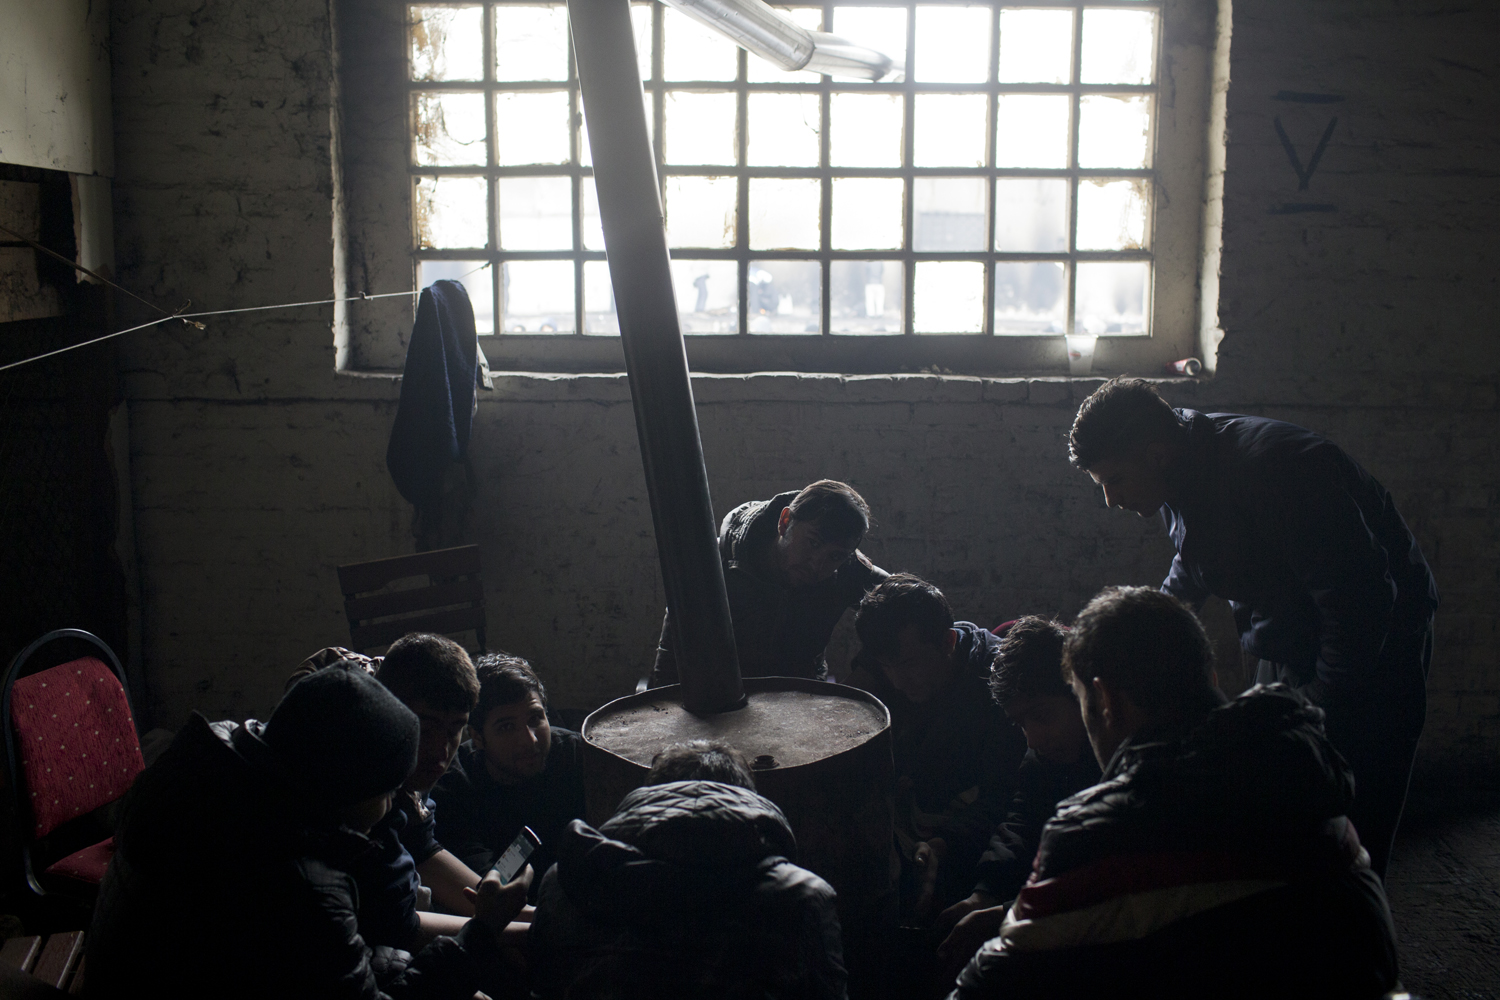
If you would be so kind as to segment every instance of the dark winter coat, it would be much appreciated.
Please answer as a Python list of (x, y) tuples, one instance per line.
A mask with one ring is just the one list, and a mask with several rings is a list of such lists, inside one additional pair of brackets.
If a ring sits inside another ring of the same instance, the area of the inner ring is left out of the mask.
[(1002, 901), (1012, 900), (1030, 876), (1045, 824), (1055, 815), (1059, 802), (1097, 783), (1102, 773), (1091, 751), (1087, 747), (1078, 760), (1071, 763), (1061, 763), (1040, 758), (1034, 751), (1028, 750), (1017, 773), (1015, 794), (1010, 802), (1005, 819), (992, 836), (978, 864), (978, 878), (974, 889)]
[(115, 841), (117, 849), (102, 885), (87, 943), (86, 994), (103, 997), (232, 998), (465, 998), (505, 973), (494, 934), (474, 921), (456, 938), (440, 938), (414, 958), (387, 948), (372, 950), (359, 934), (357, 888), (347, 869), (375, 846), (369, 838), (346, 827), (308, 822), (306, 809), (287, 797), (272, 779), (267, 747), (258, 739), (259, 723), (209, 722), (195, 713), (159, 760), (140, 775), (125, 802)]
[(768, 800), (744, 788), (712, 782), (675, 782), (637, 789), (626, 796), (615, 815), (596, 830), (579, 820), (569, 825), (558, 850), (558, 862), (545, 877), (531, 932), (535, 992), (545, 1000), (791, 1000), (842, 1000), (847, 992), (834, 890), (822, 879), (792, 863), (797, 844), (781, 811)]
[(969, 893), (977, 863), (989, 837), (1002, 820), (1016, 787), (1017, 773), (1026, 751), (1025, 736), (995, 703), (987, 682), (1001, 639), (969, 621), (952, 625), (958, 634), (951, 660), (957, 670), (953, 681), (925, 704), (914, 704), (892, 686), (877, 662), (863, 650), (855, 659), (849, 683), (874, 693), (890, 709), (895, 778), (896, 830), (904, 858), (909, 859), (916, 843), (940, 836), (949, 848), (939, 868), (938, 898), (948, 904)]
[(540, 886), (541, 877), (556, 859), (556, 847), (569, 821), (586, 815), (581, 754), (582, 737), (568, 729), (551, 728), (551, 744), (543, 773), (511, 786), (493, 781), (485, 767), (481, 750), (466, 742), (432, 792), (437, 806), (437, 835), (442, 844), (475, 872), (485, 872), (525, 826), (530, 827), (541, 841), (529, 861), (537, 877), (533, 884), (533, 897)]
[(1320, 435), (1291, 424), (1262, 418), (1182, 409), (1176, 412), (1187, 429), (1187, 452), (1176, 470), (1178, 497), (1162, 513), (1178, 552), (1162, 589), (1197, 608), (1211, 595), (1227, 599), (1234, 611), (1244, 649), (1262, 659), (1288, 665), (1292, 676), (1282, 677), (1323, 707), (1335, 707), (1396, 688), (1405, 678), (1379, 676), (1380, 670), (1422, 670), (1417, 659), (1380, 660), (1387, 634), (1424, 627), (1438, 601), (1435, 583), (1418, 545), (1386, 489), (1344, 451)]
[[(781, 581), (773, 566), (778, 519), (797, 493), (788, 491), (767, 501), (746, 502), (728, 513), (721, 524), (719, 542), (736, 644), (742, 676), (790, 676), (821, 679), (827, 675), (824, 651), (844, 611), (857, 607), (865, 594), (889, 575), (856, 550), (830, 579), (808, 587), (790, 588)], [(651, 682), (654, 687), (678, 682), (678, 672), (673, 645), (673, 621), (669, 608), (663, 627)]]
[(1167, 997), (1248, 996), (1377, 997), (1394, 984), (1397, 970), (1393, 927), (1381, 884), (1344, 815), (1353, 799), (1353, 778), (1322, 732), (1322, 711), (1285, 686), (1257, 687), (1179, 729), (1137, 734), (1118, 749), (1100, 783), (1061, 803), (1043, 832), (1034, 874), (1011, 910), (999, 936), (984, 946), (960, 976), (956, 998), (1065, 996), (1089, 983), (1108, 983), (1114, 995)]

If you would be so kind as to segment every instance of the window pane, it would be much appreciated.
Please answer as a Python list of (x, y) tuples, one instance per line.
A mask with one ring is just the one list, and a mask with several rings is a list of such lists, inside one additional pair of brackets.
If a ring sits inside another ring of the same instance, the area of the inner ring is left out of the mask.
[(1077, 250), (1110, 250), (1143, 249), (1147, 246), (1147, 193), (1145, 179), (1098, 180), (1080, 179), (1078, 193)]
[(832, 261), (830, 269), (831, 323), (833, 333), (876, 335), (901, 334), (903, 325), (904, 299), (904, 268), (900, 261), (842, 261)]
[(915, 52), (915, 79), (924, 82), (984, 83), (989, 79), (991, 8), (985, 7), (917, 6), (916, 11)]
[(498, 3), (494, 8), (496, 79), (504, 81), (568, 80), (568, 54), (569, 44), (566, 9), (562, 6), (516, 6)]
[(485, 98), (481, 93), (426, 92), (413, 94), (414, 153), (415, 163), (420, 166), (483, 166), (487, 160), (486, 145)]
[(495, 332), (494, 321), (494, 304), (490, 263), (482, 261), (425, 260), (418, 263), (418, 288), (425, 288), (437, 280), (446, 279), (458, 281), (467, 291), (474, 311), (477, 334), (483, 336), (491, 335)]
[(998, 79), (1000, 83), (1031, 83), (1070, 84), (1073, 44), (1073, 12), (1065, 10), (1003, 9), (1000, 15), (1000, 49)]
[(668, 8), (664, 10), (664, 73), (667, 80), (720, 81), (736, 80), (737, 76), (737, 46), (725, 36), (674, 9)]
[(915, 266), (914, 293), (914, 328), (916, 333), (964, 334), (979, 333), (983, 331), (984, 265), (978, 262), (917, 262)]
[(817, 167), (819, 163), (819, 96), (812, 93), (753, 93), (748, 96), (748, 112), (749, 122), (747, 156), (748, 164), (755, 166)]
[(1141, 169), (1149, 166), (1149, 139), (1151, 128), (1152, 97), (1145, 95), (1123, 96), (1094, 94), (1082, 96), (1080, 106), (1078, 166), (1085, 168), (1118, 168)]
[(996, 215), (995, 250), (1002, 252), (1066, 252), (1068, 248), (1068, 182), (1063, 179), (1021, 178), (999, 178), (996, 183), (995, 208)]
[(1063, 95), (1042, 95), (1008, 94), (997, 98), (996, 154), (995, 165), (1001, 168), (1067, 168), (1069, 159), (1070, 98)]
[(583, 267), (585, 323), (585, 333), (601, 335), (619, 335), (619, 324), (614, 302), (612, 286), (607, 261), (585, 261)]
[(1080, 80), (1084, 83), (1148, 84), (1154, 81), (1154, 65), (1156, 12), (1147, 10), (1087, 9), (1083, 16)]
[(671, 265), (674, 291), (682, 330), (684, 334), (733, 334), (739, 332), (738, 307), (738, 264), (731, 261), (672, 260)]
[(666, 162), (681, 164), (715, 164), (734, 165), (736, 161), (736, 96), (733, 92), (703, 93), (668, 91), (665, 103), (665, 120), (666, 138), (664, 154)]
[(504, 330), (509, 333), (574, 333), (574, 270), (572, 261), (510, 261), (504, 263), (502, 289)]
[(461, 8), (446, 7), (412, 6), (409, 10), (409, 42), (411, 79), (424, 81), (483, 80), (483, 47), (482, 8), (477, 6)]
[(987, 96), (981, 94), (924, 94), (916, 96), (915, 121), (914, 165), (938, 167), (981, 167), (985, 165), (985, 157)]
[(599, 251), (605, 249), (604, 237), (599, 209), (596, 184), (592, 176), (582, 177), (582, 237), (584, 249)]
[(631, 7), (632, 28), (638, 59), (638, 69), (643, 82), (652, 78), (652, 60), (651, 56), (652, 34), (652, 4), (634, 3)]
[(819, 249), (821, 185), (817, 179), (757, 178), (749, 180), (749, 236), (751, 250)]
[(1146, 308), (1150, 277), (1150, 264), (1146, 262), (1086, 262), (1077, 265), (1077, 302), (1075, 310), (1075, 329), (1080, 332), (1094, 334), (1141, 334), (1147, 332)]
[(507, 250), (573, 250), (571, 206), (571, 179), (565, 177), (503, 177), (498, 180), (499, 236), (501, 248)]
[(903, 116), (902, 99), (899, 95), (837, 93), (832, 95), (830, 106), (831, 131), (830, 142), (830, 163), (835, 166), (870, 167), (901, 167), (903, 151)]
[(913, 182), (914, 205), (912, 246), (915, 251), (940, 252), (983, 251), (987, 240), (985, 206), (985, 179), (980, 177), (948, 178), (917, 177)]
[(1040, 335), (1065, 333), (1067, 316), (1067, 284), (1066, 265), (1060, 262), (996, 262), (995, 267), (994, 309), (994, 332), (999, 335)]
[(906, 63), (907, 37), (907, 11), (898, 7), (854, 7), (839, 6), (834, 9), (831, 32), (852, 42), (881, 52), (893, 59), (895, 72), (904, 76)]
[[(747, 77), (750, 82), (769, 82), (818, 83), (821, 74), (805, 71), (789, 72), (753, 53), (747, 53)], [(804, 28), (814, 31), (822, 30), (822, 9), (815, 7), (783, 7), (778, 5), (776, 9)]]
[(760, 333), (816, 335), (821, 332), (821, 265), (816, 261), (776, 261), (756, 260), (749, 263), (747, 295), (749, 333)]
[(899, 249), (902, 244), (903, 181), (898, 178), (836, 178), (832, 182), (831, 248), (837, 250)]
[(421, 249), (484, 248), (488, 246), (488, 196), (486, 180), (482, 177), (420, 177), (415, 179), (413, 205), (417, 247)]
[(736, 215), (737, 187), (735, 178), (668, 176), (665, 183), (665, 209), (669, 246), (674, 247), (733, 248), (736, 241)]
[(567, 163), (570, 159), (568, 122), (569, 118), (568, 93), (560, 92), (503, 93), (495, 96), (498, 164), (502, 166)]

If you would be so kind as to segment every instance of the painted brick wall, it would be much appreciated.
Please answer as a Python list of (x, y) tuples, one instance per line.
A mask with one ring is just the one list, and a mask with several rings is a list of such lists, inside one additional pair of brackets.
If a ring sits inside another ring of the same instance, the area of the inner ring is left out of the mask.
[[(1422, 541), (1443, 589), (1426, 754), (1433, 762), (1493, 759), (1500, 748), (1497, 396), (1500, 354), (1487, 308), (1495, 299), (1497, 95), (1485, 42), (1497, 25), (1493, 12), (1425, 3), (1242, 0), (1235, 6), (1218, 378), (1166, 390), (1176, 404), (1280, 416), (1331, 434), (1390, 487)], [(214, 717), (267, 712), (292, 664), (315, 648), (347, 638), (333, 566), (410, 550), (409, 511), (392, 488), (382, 462), (397, 390), (389, 381), (335, 375), (329, 308), (216, 319), (207, 329), (130, 337), (124, 349), (131, 405), (132, 463), (153, 721), (174, 727), (194, 707)], [(1098, 380), (763, 375), (699, 377), (695, 383), (716, 510), (829, 475), (856, 483), (879, 519), (866, 550), (882, 565), (928, 574), (948, 590), (959, 613), (988, 624), (1034, 609), (1069, 614), (1103, 584), (1160, 581), (1171, 551), (1158, 524), (1108, 510), (1064, 459), (1071, 414)], [(115, 0), (118, 258), (124, 281), (169, 303), (221, 308), (325, 297), (331, 285), (331, 56), (327, 4), (295, 0)], [(482, 400), (472, 447), (479, 488), (469, 530), (484, 552), (492, 642), (533, 658), (562, 705), (586, 706), (628, 691), (652, 655), (663, 600), (627, 388), (620, 375), (504, 377)], [(1303, 169), (1332, 117), (1335, 129), (1305, 191), (1274, 126), (1278, 117)]]

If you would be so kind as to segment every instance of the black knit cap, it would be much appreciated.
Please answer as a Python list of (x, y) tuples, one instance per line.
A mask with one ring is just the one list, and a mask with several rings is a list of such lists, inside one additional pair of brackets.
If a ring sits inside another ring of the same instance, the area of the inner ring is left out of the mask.
[(398, 788), (416, 767), (420, 728), (417, 716), (375, 679), (355, 664), (342, 660), (302, 678), (289, 689), (266, 723), (261, 739), (271, 748), (284, 783), (295, 793), (320, 811), (333, 811)]

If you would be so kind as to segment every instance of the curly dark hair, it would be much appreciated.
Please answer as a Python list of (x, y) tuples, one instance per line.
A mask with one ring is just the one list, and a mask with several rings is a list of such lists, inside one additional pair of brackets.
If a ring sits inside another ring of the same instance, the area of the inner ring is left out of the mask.
[(1215, 703), (1218, 697), (1214, 682), (1212, 645), (1194, 613), (1176, 598), (1151, 587), (1112, 587), (1100, 592), (1081, 610), (1063, 646), (1063, 675), (1071, 681), (1075, 677), (1086, 684), (1096, 677), (1127, 693), (1140, 709), (1154, 718), (1172, 719)]
[(845, 543), (856, 547), (870, 528), (870, 508), (862, 496), (848, 484), (826, 479), (817, 481), (805, 487), (793, 498), (788, 507), (793, 520), (817, 525), (827, 541)]
[(1062, 653), (1069, 630), (1058, 621), (1033, 615), (1024, 617), (1012, 623), (1002, 639), (990, 676), (990, 689), (995, 702), (1002, 707), (1016, 697), (1057, 696), (1073, 697), (1072, 689), (1062, 672)]
[(544, 685), (528, 661), (523, 658), (502, 652), (483, 654), (476, 665), (479, 681), (479, 695), (475, 706), (470, 714), (470, 727), (482, 731), (487, 714), (496, 707), (522, 702), (534, 693), (545, 709), (548, 702)]
[(856, 613), (855, 628), (863, 648), (878, 660), (889, 660), (899, 653), (899, 635), (904, 628), (915, 624), (919, 640), (928, 644), (942, 644), (954, 621), (950, 603), (936, 586), (912, 574), (903, 572), (894, 574), (869, 591), (863, 599)]
[(1086, 470), (1101, 460), (1117, 458), (1147, 444), (1160, 441), (1171, 442), (1180, 440), (1186, 432), (1171, 406), (1150, 382), (1137, 378), (1117, 377), (1106, 382), (1081, 404), (1069, 435), (1070, 460), (1076, 467)]
[(462, 646), (447, 637), (429, 633), (408, 633), (390, 646), (375, 676), (403, 703), (421, 701), (440, 711), (467, 712), (472, 710), (479, 696), (479, 683), (472, 660)]
[(742, 753), (730, 745), (721, 741), (695, 740), (672, 744), (657, 753), (653, 759), (645, 785), (656, 785), (676, 781), (712, 781), (739, 786), (754, 791), (756, 787), (751, 767)]

